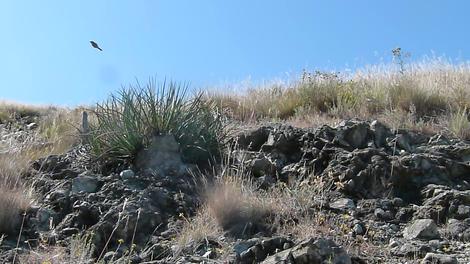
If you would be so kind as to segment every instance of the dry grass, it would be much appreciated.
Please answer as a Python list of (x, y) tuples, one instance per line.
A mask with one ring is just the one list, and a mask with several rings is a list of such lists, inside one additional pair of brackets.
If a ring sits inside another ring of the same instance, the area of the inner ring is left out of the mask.
[(60, 154), (65, 152), (71, 148), (79, 139), (79, 132), (84, 108), (80, 107), (72, 110), (64, 108), (49, 112), (47, 115), (42, 116), (39, 122), (39, 137), (49, 143), (49, 148), (48, 150), (50, 154)]
[(450, 118), (448, 120), (448, 124), (447, 126), (450, 131), (456, 136), (463, 139), (470, 139), (470, 122), (468, 118), (468, 111), (466, 107), (462, 109), (460, 109), (456, 112), (450, 114)]
[[(265, 119), (284, 120), (299, 120), (303, 123), (317, 123), (316, 118), (322, 120), (326, 118), (336, 119), (351, 118), (396, 120), (408, 119), (412, 114), (414, 121), (406, 123), (408, 127), (419, 130), (423, 129), (442, 131), (447, 124), (443, 121), (455, 116), (462, 109), (468, 108), (470, 101), (470, 63), (464, 63), (456, 64), (441, 58), (432, 58), (406, 65), (406, 71), (402, 73), (395, 65), (384, 64), (366, 67), (351, 74), (311, 73), (305, 72), (300, 80), (284, 83), (280, 83), (244, 88), (244, 92), (222, 93), (212, 93), (211, 95), (230, 116), (241, 121), (257, 121)], [(402, 117), (385, 118), (391, 113)], [(462, 136), (461, 132), (456, 135)]]
[(208, 188), (207, 193), (207, 198), (206, 202), (209, 212), (214, 218), (218, 224), (223, 230), (230, 231), (237, 233), (242, 230), (233, 230), (234, 227), (242, 227), (246, 225), (262, 223), (265, 216), (269, 213), (270, 209), (264, 201), (259, 196), (252, 183), (242, 178), (234, 177), (222, 177), (216, 182), (214, 186)]
[(39, 128), (35, 130), (29, 131), (14, 129), (10, 130), (4, 127), (0, 127), (0, 233), (10, 233), (16, 230), (21, 221), (21, 213), (25, 211), (32, 203), (34, 194), (32, 190), (22, 182), (21, 177), (28, 169), (31, 162), (39, 158), (52, 154), (57, 154), (62, 153), (69, 149), (75, 141), (75, 138), (71, 136), (73, 132), (73, 128), (70, 124), (76, 120), (76, 114), (69, 110), (50, 107), (31, 106), (12, 103), (4, 103), (3, 101), (0, 105), (0, 113), (8, 116), (8, 122), (13, 122), (17, 127), (22, 125), (20, 119), (24, 118), (28, 118), (28, 122), (33, 121), (39, 123)]
[(19, 263), (30, 264), (76, 264), (91, 263), (93, 251), (93, 246), (91, 242), (90, 236), (75, 236), (71, 239), (70, 244), (67, 248), (61, 247), (44, 246), (34, 251), (30, 251), (26, 253), (19, 256)]
[(211, 215), (206, 206), (200, 208), (198, 212), (195, 216), (190, 219), (188, 219), (183, 216), (185, 223), (176, 239), (177, 250), (174, 252), (174, 256), (178, 256), (184, 252), (188, 252), (192, 253), (196, 248), (210, 239), (211, 240), (221, 242), (221, 237), (223, 237), (224, 232), (217, 224), (217, 223), (213, 216)]
[(0, 101), (0, 123), (3, 123), (22, 118), (27, 117), (38, 117), (48, 111), (52, 107), (42, 106), (30, 105), (7, 101)]
[(20, 177), (27, 167), (29, 160), (24, 156), (18, 153), (9, 153), (7, 154), (0, 154), (0, 233), (12, 235), (12, 231), (16, 230), (21, 222), (21, 213), (25, 211), (30, 205), (32, 201), (31, 198), (30, 191), (21, 181)]
[(175, 256), (185, 252), (192, 252), (200, 245), (210, 240), (216, 241), (223, 247), (218, 250), (221, 255), (229, 252), (223, 248), (235, 237), (244, 236), (247, 229), (257, 225), (262, 226), (266, 221), (265, 217), (270, 211), (269, 204), (259, 196), (254, 184), (248, 180), (242, 166), (235, 168), (228, 166), (224, 166), (213, 182), (205, 181), (202, 187), (204, 191), (205, 202), (198, 210), (197, 214), (190, 219), (183, 216), (185, 222), (176, 239), (177, 250)]

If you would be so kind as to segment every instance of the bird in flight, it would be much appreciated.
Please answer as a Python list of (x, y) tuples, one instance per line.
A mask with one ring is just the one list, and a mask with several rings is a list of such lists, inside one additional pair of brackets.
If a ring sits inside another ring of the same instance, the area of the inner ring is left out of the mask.
[(90, 42), (92, 47), (97, 49), (101, 51), (102, 51), (102, 50), (97, 43), (91, 40)]

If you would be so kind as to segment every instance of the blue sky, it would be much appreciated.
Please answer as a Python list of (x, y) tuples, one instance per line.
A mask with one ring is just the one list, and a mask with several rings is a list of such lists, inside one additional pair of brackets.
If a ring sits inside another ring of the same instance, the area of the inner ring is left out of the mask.
[[(390, 60), (390, 50), (398, 45), (411, 53), (414, 60), (433, 53), (454, 59), (468, 60), (470, 56), (469, 12), (470, 0), (395, 0), (391, 1), (355, 0), (300, 0), (296, 1), (276, 0), (187, 0), (121, 1), (117, 0), (37, 1), (0, 1), (0, 99), (32, 103), (69, 105), (88, 104), (105, 98), (110, 93), (138, 79), (142, 82), (152, 76), (190, 82), (193, 88), (212, 87), (227, 83), (236, 83), (249, 79), (255, 82), (287, 77), (300, 73), (303, 68), (340, 70)], [(88, 40), (95, 40), (104, 49), (103, 53), (91, 48)]]

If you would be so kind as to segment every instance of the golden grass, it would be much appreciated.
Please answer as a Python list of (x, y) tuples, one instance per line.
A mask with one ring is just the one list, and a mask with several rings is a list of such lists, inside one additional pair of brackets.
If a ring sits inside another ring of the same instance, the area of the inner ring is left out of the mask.
[[(414, 122), (408, 122), (407, 126), (418, 129), (442, 131), (447, 123), (442, 121), (452, 118), (456, 118), (455, 114), (470, 105), (470, 63), (456, 63), (440, 58), (432, 58), (406, 65), (406, 71), (402, 73), (393, 65), (384, 64), (366, 67), (351, 74), (305, 73), (300, 80), (259, 86), (249, 86), (241, 92), (212, 92), (209, 96), (233, 118), (241, 121), (282, 120), (299, 120), (302, 124), (317, 123), (316, 119), (325, 120), (326, 118), (337, 119), (350, 118), (394, 120), (406, 118), (413, 114)], [(390, 113), (403, 116), (399, 117), (386, 118)], [(453, 133), (461, 137), (462, 133)]]
[(26, 117), (38, 117), (47, 111), (52, 107), (23, 104), (15, 102), (7, 101), (0, 101), (0, 123), (7, 122), (16, 119)]
[(60, 154), (65, 152), (78, 142), (79, 138), (79, 131), (81, 124), (83, 108), (77, 108), (72, 110), (63, 108), (49, 113), (46, 115), (42, 116), (39, 122), (39, 136), (44, 140), (49, 143), (49, 154)]
[(36, 250), (32, 250), (19, 256), (19, 263), (30, 264), (74, 264), (91, 263), (93, 251), (93, 246), (91, 242), (90, 236), (75, 236), (71, 238), (70, 244), (67, 248), (63, 247), (53, 246), (41, 246)]
[(216, 182), (214, 186), (208, 188), (206, 202), (209, 212), (214, 218), (223, 230), (229, 230), (236, 225), (241, 225), (251, 223), (261, 223), (264, 221), (264, 217), (268, 214), (270, 209), (258, 195), (255, 190), (252, 183), (242, 178), (234, 177), (223, 177)]
[(179, 256), (181, 253), (194, 250), (202, 243), (210, 239), (221, 242), (220, 238), (223, 236), (223, 230), (218, 226), (216, 221), (213, 217), (208, 210), (207, 206), (202, 206), (199, 210), (195, 216), (189, 219), (182, 215), (180, 216), (185, 222), (176, 239), (176, 244), (177, 248), (174, 253), (174, 256)]
[(265, 222), (265, 217), (269, 212), (270, 208), (266, 201), (261, 199), (252, 182), (247, 180), (246, 174), (241, 165), (239, 168), (231, 168), (228, 166), (224, 166), (213, 182), (204, 181), (202, 188), (204, 189), (204, 203), (198, 210), (195, 216), (191, 218), (182, 217), (185, 221), (175, 240), (178, 249), (175, 253), (175, 257), (179, 255), (183, 252), (187, 252), (193, 250), (206, 241), (211, 240), (216, 241), (224, 247), (219, 249), (221, 254), (229, 253), (225, 248), (234, 236), (242, 235), (234, 232), (233, 228), (242, 226), (250, 223), (255, 224), (261, 224)]
[(448, 124), (447, 126), (450, 131), (456, 136), (463, 139), (470, 139), (470, 122), (468, 119), (468, 111), (466, 107), (462, 109), (460, 109), (456, 112), (450, 114), (450, 118), (448, 120)]
[(77, 122), (77, 113), (69, 110), (50, 107), (34, 106), (2, 102), (0, 105), (0, 112), (8, 116), (8, 122), (16, 122), (15, 125), (22, 125), (19, 119), (24, 118), (33, 118), (27, 122), (33, 121), (39, 123), (39, 128), (31, 131), (11, 130), (7, 128), (1, 128), (0, 135), (0, 233), (8, 233), (16, 229), (21, 221), (21, 213), (25, 211), (32, 203), (34, 196), (31, 189), (22, 181), (21, 177), (28, 169), (32, 161), (53, 154), (60, 154), (70, 149), (72, 145), (76, 142), (75, 129), (72, 124)]
[(16, 153), (7, 153), (5, 154), (0, 154), (0, 233), (5, 234), (9, 234), (18, 227), (21, 221), (21, 213), (25, 211), (30, 205), (32, 201), (29, 193), (29, 189), (22, 184), (20, 177), (27, 167), (28, 161), (25, 157)]

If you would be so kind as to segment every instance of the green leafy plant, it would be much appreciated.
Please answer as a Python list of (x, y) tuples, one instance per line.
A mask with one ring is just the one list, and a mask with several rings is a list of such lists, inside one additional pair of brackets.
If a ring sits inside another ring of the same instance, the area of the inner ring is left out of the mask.
[(188, 96), (188, 86), (170, 82), (164, 82), (158, 85), (152, 78), (144, 88), (139, 83), (126, 89), (122, 89), (117, 95), (111, 95), (109, 99), (102, 103), (98, 103), (93, 111), (95, 118), (95, 122), (91, 124), (91, 142), (92, 149), (99, 159), (114, 161), (133, 161), (139, 152), (145, 150), (156, 136), (172, 135), (179, 144), (185, 160), (191, 162), (199, 162), (218, 157), (221, 143), (224, 139), (224, 123), (216, 105), (200, 91), (193, 96)]

